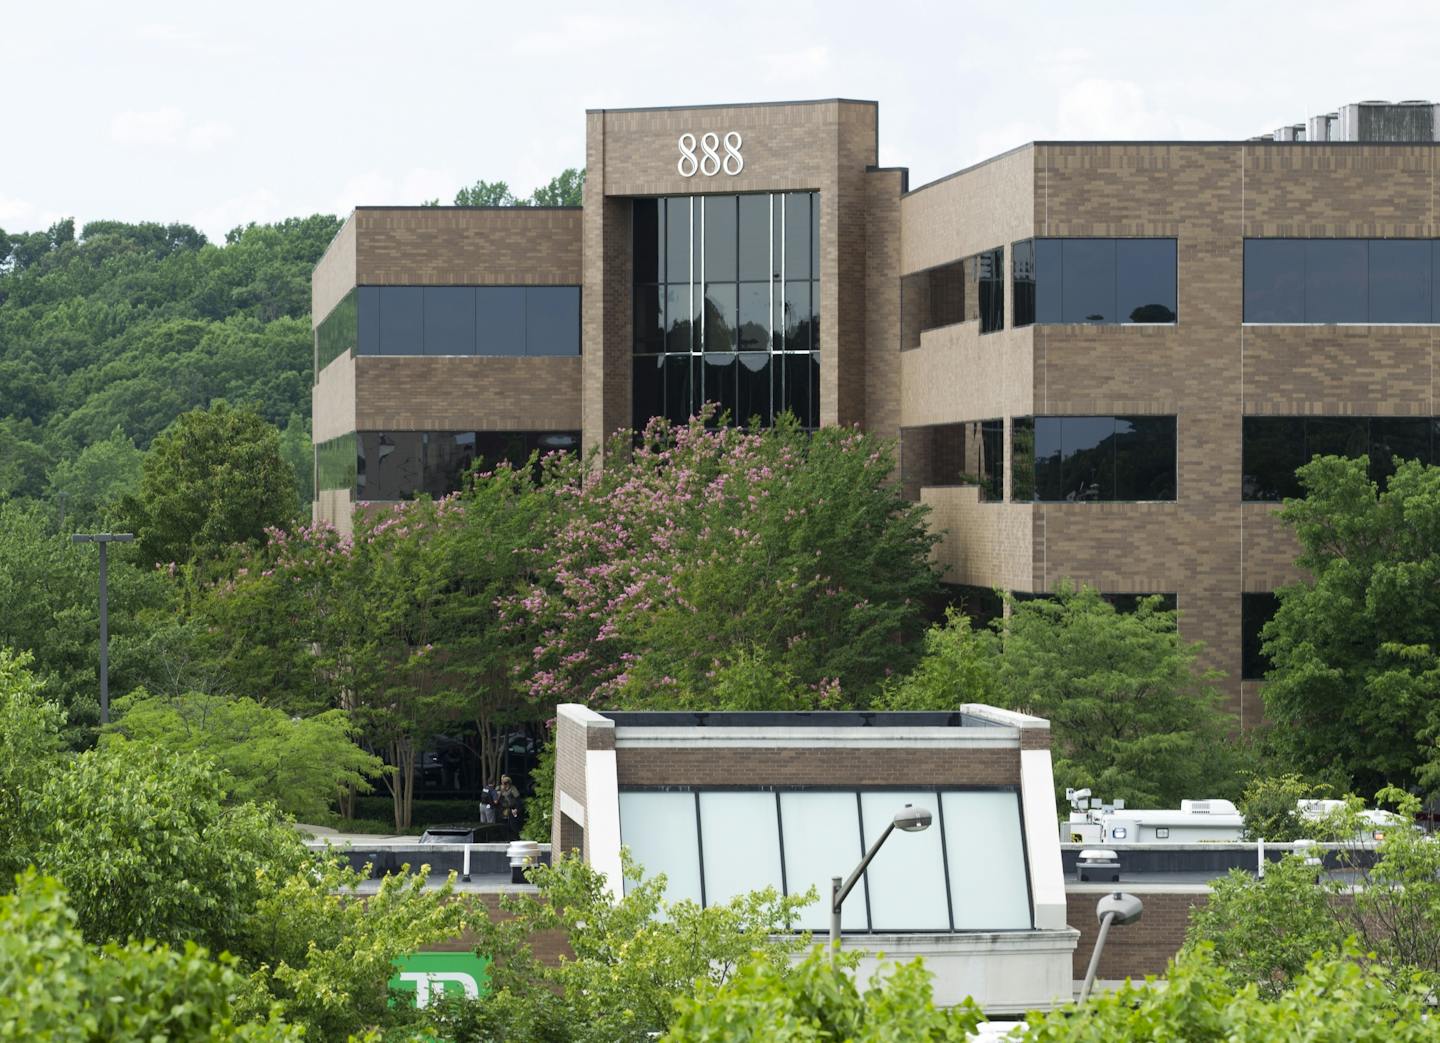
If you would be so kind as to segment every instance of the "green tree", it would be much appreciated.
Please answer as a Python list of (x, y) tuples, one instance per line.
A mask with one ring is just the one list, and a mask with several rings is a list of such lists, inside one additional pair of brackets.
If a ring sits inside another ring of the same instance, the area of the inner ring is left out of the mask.
[(64, 716), (59, 705), (44, 698), (42, 686), (27, 668), (32, 659), (28, 653), (15, 654), (0, 647), (0, 880), (8, 880), (23, 867), (33, 839), (31, 808), (34, 794), (57, 763)]
[[(44, 683), (47, 696), (61, 705), (66, 713), (66, 743), (83, 746), (93, 739), (93, 729), (98, 723), (98, 577), (94, 547), (72, 545), (68, 532), (55, 532), (55, 519), (34, 503), (0, 502), (0, 646), (32, 654), (31, 672)], [(161, 664), (147, 654), (154, 619), (171, 615), (176, 601), (167, 576), (138, 566), (112, 547), (109, 566), (109, 619), (111, 638), (111, 682), (117, 692), (157, 683)]]
[[(475, 926), (478, 952), (493, 957), (490, 997), (484, 1003), (452, 1008), (436, 1027), (450, 1037), (494, 1041), (520, 1039), (558, 1043), (640, 1043), (671, 1024), (676, 999), (690, 994), (697, 978), (722, 985), (748, 960), (779, 969), (806, 943), (802, 935), (775, 936), (793, 923), (796, 909), (816, 897), (786, 898), (768, 889), (704, 908), (691, 901), (665, 902), (663, 876), (648, 879), (625, 854), (626, 895), (612, 895), (604, 877), (576, 857), (560, 857), (553, 867), (540, 866), (529, 872), (539, 894), (502, 896), (501, 905), (507, 917), (479, 921)], [(564, 931), (574, 956), (554, 966), (539, 962), (531, 947), (539, 933)]]
[(48, 472), (48, 495), (76, 525), (103, 520), (106, 510), (125, 496), (139, 491), (145, 454), (136, 447), (132, 439), (117, 427), (108, 439), (91, 443), (74, 456), (63, 460)]
[(1004, 700), (999, 690), (999, 646), (995, 635), (988, 631), (974, 628), (969, 617), (948, 610), (944, 624), (931, 627), (925, 634), (923, 655), (910, 673), (886, 686), (876, 705), (885, 710), (954, 710), (966, 702), (995, 704)]
[(1369, 842), (1376, 827), (1359, 815), (1364, 805), (1354, 798), (1339, 812), (1314, 825), (1321, 838), (1339, 845), (1329, 853), (1339, 872), (1320, 875), (1297, 854), (1267, 868), (1263, 880), (1237, 870), (1216, 884), (1208, 903), (1192, 910), (1186, 946), (1211, 945), (1217, 964), (1235, 985), (1257, 981), (1263, 993), (1276, 993), (1293, 987), (1301, 967), (1316, 951), (1333, 958), (1341, 953), (1344, 941), (1353, 935), (1375, 966), (1377, 975), (1399, 992), (1418, 979), (1432, 990), (1440, 984), (1440, 847), (1413, 823), (1419, 801), (1402, 791), (1387, 788), (1381, 796), (1398, 807), (1372, 854)]
[(1313, 784), (1293, 772), (1276, 776), (1253, 776), (1245, 789), (1238, 806), (1245, 820), (1244, 835), (1247, 840), (1265, 839), (1274, 842), (1291, 842), (1313, 836), (1315, 829), (1299, 813), (1300, 800), (1325, 798), (1331, 790), (1328, 786)]
[(585, 172), (583, 168), (567, 168), (545, 185), (536, 188), (532, 194), (530, 201), (532, 205), (550, 207), (567, 206), (572, 207), (582, 205)]
[(134, 521), (141, 560), (150, 563), (202, 563), (216, 556), (229, 544), (262, 542), (266, 528), (290, 524), (297, 514), (295, 473), (282, 455), (279, 431), (253, 411), (232, 409), (221, 400), (206, 410), (194, 410), (181, 416), (146, 453), (139, 497), (126, 498), (124, 509)]
[(334, 709), (309, 717), (293, 717), (281, 710), (265, 707), (246, 697), (230, 698), (191, 692), (177, 696), (154, 696), (141, 689), (115, 702), (119, 718), (105, 730), (111, 734), (172, 753), (208, 758), (222, 774), (231, 800), (275, 803), (283, 812), (314, 823), (327, 816), (342, 788), (367, 793), (384, 768), (379, 758), (359, 748), (351, 739), (357, 729), (344, 710)]
[(1264, 630), (1264, 649), (1273, 662), (1263, 692), (1267, 715), (1274, 724), (1270, 740), (1285, 759), (1303, 774), (1346, 779), (1362, 793), (1373, 793), (1387, 783), (1440, 791), (1440, 651), (1435, 640), (1440, 624), (1440, 468), (1402, 461), (1382, 493), (1367, 477), (1367, 458), (1323, 457), (1298, 469), (1306, 497), (1286, 502), (1280, 516), (1294, 531), (1302, 548), (1297, 564), (1313, 578), (1279, 592), (1279, 610)]
[(984, 1016), (972, 1000), (950, 1008), (935, 1007), (930, 976), (920, 960), (896, 966), (861, 992), (854, 979), (860, 955), (846, 952), (836, 959), (822, 947), (817, 947), (792, 969), (779, 966), (772, 960), (760, 959), (743, 964), (730, 980), (719, 984), (702, 978), (693, 996), (682, 997), (676, 1001), (677, 1018), (662, 1038), (667, 1043), (702, 1043), (714, 1040), (749, 1043), (820, 1043), (836, 1039), (861, 1043), (924, 1043), (968, 1040)]
[(905, 500), (892, 480), (894, 461), (890, 445), (855, 430), (829, 427), (810, 434), (788, 419), (769, 429), (712, 428), (699, 416), (682, 429), (654, 420), (641, 446), (626, 456), (627, 444), (617, 443), (598, 475), (577, 459), (557, 465), (545, 487), (563, 523), (548, 543), (531, 590), (505, 604), (509, 620), (537, 635), (530, 674), (532, 698), (541, 705), (562, 701), (701, 708), (715, 705), (717, 680), (735, 682), (735, 670), (766, 663), (807, 690), (810, 707), (865, 705), (889, 674), (903, 672), (918, 658), (923, 602), (937, 587), (924, 508)]
[(290, 465), (296, 476), (297, 498), (303, 515), (307, 512), (314, 498), (314, 451), (309, 420), (298, 412), (293, 412), (281, 431), (281, 451), (286, 461)]
[(522, 205), (511, 191), (507, 182), (477, 180), (473, 186), (463, 187), (457, 191), (454, 201), (454, 206), (483, 207), (496, 207)]
[(150, 1043), (155, 1040), (189, 1043), (275, 1043), (301, 1040), (301, 1030), (287, 1026), (273, 1010), (258, 1012), (252, 1020), (236, 1010), (250, 986), (229, 954), (212, 960), (206, 951), (189, 943), (178, 949), (146, 940), (95, 947), (83, 939), (63, 889), (55, 880), (28, 873), (21, 877), (14, 893), (0, 896), (0, 1025), (6, 1038), (61, 1043)]
[(1427, 986), (1411, 980), (1399, 988), (1388, 988), (1377, 970), (1362, 963), (1355, 951), (1313, 959), (1288, 993), (1274, 999), (1265, 998), (1254, 981), (1238, 987), (1216, 964), (1207, 946), (1178, 956), (1167, 971), (1163, 989), (1151, 983), (1127, 983), (1115, 992), (1092, 997), (1084, 1007), (1063, 1007), (1046, 1014), (1031, 1014), (1023, 1038), (1028, 1043), (1147, 1043), (1158, 1040), (1182, 1040), (1186, 1043), (1266, 1043), (1283, 1040), (1299, 1043), (1417, 1043), (1435, 1036)]
[(1057, 788), (1083, 787), (1136, 806), (1174, 807), (1184, 797), (1238, 795), (1240, 753), (1226, 737), (1233, 720), (1220, 709), (1214, 674), (1200, 671), (1195, 662), (1200, 646), (1181, 643), (1174, 613), (1162, 609), (1157, 598), (1144, 599), (1133, 613), (1119, 613), (1093, 589), (1064, 586), (1051, 598), (1011, 603), (1011, 614), (1000, 627), (1003, 650), (997, 669), (1000, 704), (1051, 720)]

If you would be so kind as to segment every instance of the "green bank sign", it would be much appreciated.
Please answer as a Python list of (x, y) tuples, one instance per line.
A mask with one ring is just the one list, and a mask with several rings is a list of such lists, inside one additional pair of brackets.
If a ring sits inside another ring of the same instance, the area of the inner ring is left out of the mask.
[(392, 990), (415, 993), (415, 1006), (422, 1009), (447, 997), (470, 999), (476, 999), (488, 992), (488, 969), (491, 959), (468, 952), (420, 952), (397, 958), (394, 962), (396, 973), (388, 983)]

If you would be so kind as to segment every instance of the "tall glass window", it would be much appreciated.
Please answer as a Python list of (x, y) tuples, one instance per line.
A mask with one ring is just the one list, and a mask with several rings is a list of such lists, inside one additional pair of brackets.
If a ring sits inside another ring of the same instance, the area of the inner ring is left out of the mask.
[(919, 347), (923, 331), (976, 320), (980, 334), (993, 332), (1004, 328), (1003, 247), (997, 247), (959, 260), (905, 276), (901, 282), (902, 308), (903, 350)]
[(1278, 597), (1273, 593), (1243, 593), (1242, 598), (1242, 680), (1263, 680), (1271, 667), (1270, 658), (1263, 651), (1262, 629), (1274, 616), (1278, 609)]
[(318, 381), (318, 373), (340, 355), (357, 347), (358, 320), (356, 290), (352, 289), (315, 328), (314, 378)]
[(1172, 416), (1067, 416), (1018, 418), (1012, 421), (1012, 462), (1015, 473), (1012, 483), (1012, 500), (1046, 502), (1123, 501), (1168, 501), (1176, 499), (1176, 418)]
[(1015, 325), (1048, 324), (1166, 324), (1177, 322), (1177, 241), (1169, 238), (1039, 238), (1014, 243), (1012, 275)]
[(1435, 464), (1440, 446), (1440, 420), (1427, 417), (1250, 417), (1244, 417), (1242, 433), (1242, 499), (1249, 501), (1276, 501), (1304, 494), (1295, 471), (1317, 455), (1369, 456), (1369, 477), (1382, 487), (1395, 470), (1395, 458)]
[(778, 414), (788, 410), (806, 427), (819, 426), (819, 327), (818, 194), (801, 192), (636, 199), (633, 205), (634, 322), (633, 427), (639, 432), (654, 415), (682, 425), (706, 403), (715, 403), (733, 423), (769, 425)]
[(1244, 322), (1268, 324), (1440, 324), (1440, 239), (1323, 239), (1251, 238), (1244, 242)]

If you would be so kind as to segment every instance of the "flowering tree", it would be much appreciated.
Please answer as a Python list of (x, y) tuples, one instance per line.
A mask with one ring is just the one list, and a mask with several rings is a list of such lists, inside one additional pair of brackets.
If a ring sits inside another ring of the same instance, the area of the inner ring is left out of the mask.
[(862, 704), (889, 673), (906, 670), (915, 659), (924, 598), (938, 581), (928, 554), (936, 538), (926, 530), (922, 508), (905, 500), (891, 478), (895, 462), (887, 445), (872, 436), (839, 427), (808, 433), (790, 421), (764, 431), (709, 427), (701, 416), (680, 429), (654, 419), (632, 453), (613, 453), (604, 470), (588, 470), (578, 461), (555, 469), (544, 488), (561, 520), (540, 561), (535, 584), (505, 605), (511, 626), (532, 628), (538, 636), (531, 652), (530, 694), (536, 701), (664, 707), (844, 706)]

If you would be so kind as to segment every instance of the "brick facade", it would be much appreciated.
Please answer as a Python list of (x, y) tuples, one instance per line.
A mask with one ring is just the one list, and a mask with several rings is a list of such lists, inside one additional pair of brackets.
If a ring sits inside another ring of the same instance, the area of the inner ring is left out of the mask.
[[(1203, 890), (1160, 892), (1148, 890), (1138, 895), (1144, 904), (1140, 922), (1123, 927), (1111, 926), (1097, 973), (1097, 980), (1143, 979), (1147, 975), (1163, 976), (1169, 962), (1183, 945), (1191, 908), (1208, 902), (1208, 892)], [(1068, 922), (1081, 933), (1072, 964), (1074, 979), (1083, 979), (1093, 952), (1099, 928), (1095, 912), (1096, 904), (1105, 892), (1090, 889), (1085, 891), (1070, 890), (1067, 894)]]
[[(315, 271), (311, 295), (317, 323), (354, 284), (582, 284), (580, 359), (360, 359), (327, 371), (315, 392), (315, 439), (333, 437), (345, 424), (414, 429), (580, 429), (586, 452), (632, 422), (632, 201), (635, 197), (804, 190), (819, 192), (822, 422), (859, 425), (906, 445), (904, 489), (930, 505), (944, 541), (935, 553), (951, 582), (1051, 592), (1064, 578), (1092, 583), (1109, 592), (1176, 592), (1184, 637), (1205, 642), (1204, 663), (1222, 671), (1229, 701), (1248, 724), (1260, 720), (1256, 687), (1240, 683), (1240, 595), (1296, 581), (1295, 543), (1268, 505), (1241, 503), (1242, 418), (1257, 415), (1436, 415), (1434, 365), (1440, 330), (1433, 326), (1248, 326), (1243, 323), (1243, 244), (1246, 236), (1435, 237), (1440, 153), (1434, 146), (1289, 143), (1033, 143), (909, 192), (904, 169), (877, 168), (879, 109), (873, 102), (831, 101), (587, 112), (585, 207), (578, 209), (363, 208), (352, 214)], [(923, 487), (936, 446), (928, 428), (998, 418), (1005, 420), (1005, 491), (1012, 487), (1011, 432), (1018, 416), (1129, 413), (1176, 415), (1178, 498), (1164, 504), (979, 504), (972, 489)], [(1177, 240), (1179, 317), (1176, 326), (1014, 326), (1011, 244), (1035, 236), (1172, 237)], [(1005, 327), (983, 336), (974, 320), (919, 332), (917, 299), (902, 301), (901, 280), (994, 247), (1006, 247)], [(680, 135), (733, 132), (742, 136), (743, 171), (684, 177), (677, 168)]]
[(751, 785), (860, 787), (914, 785), (921, 779), (929, 786), (1017, 786), (1020, 779), (1019, 748), (943, 749), (914, 749), (900, 745), (890, 748), (664, 748), (620, 749), (617, 754), (617, 777), (620, 787), (676, 785), (697, 786)]

